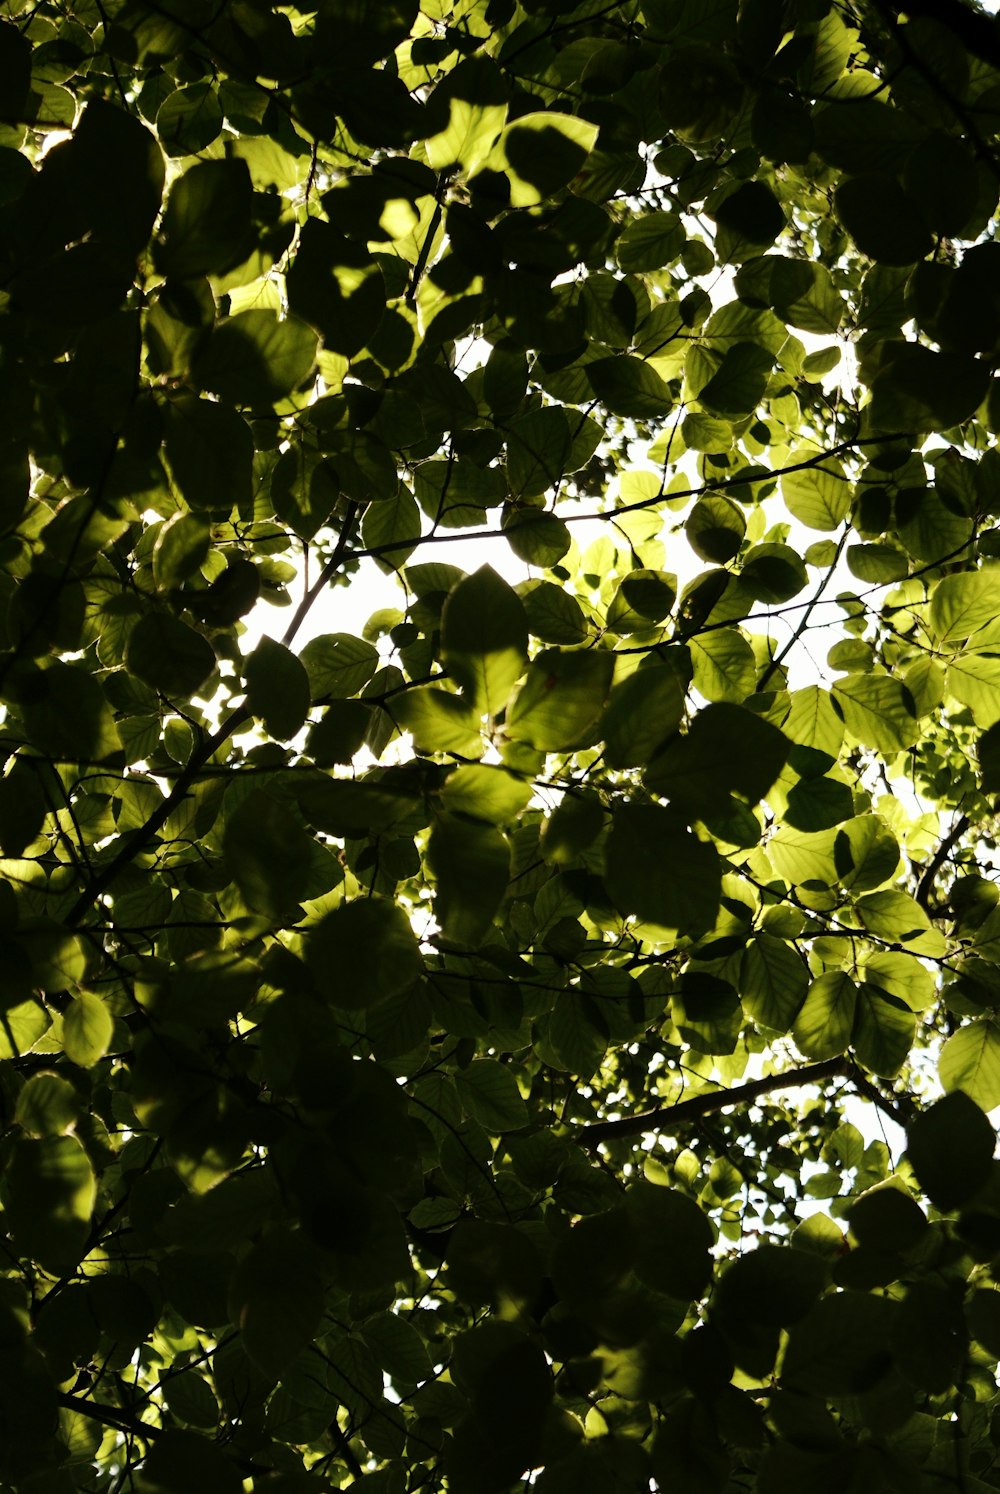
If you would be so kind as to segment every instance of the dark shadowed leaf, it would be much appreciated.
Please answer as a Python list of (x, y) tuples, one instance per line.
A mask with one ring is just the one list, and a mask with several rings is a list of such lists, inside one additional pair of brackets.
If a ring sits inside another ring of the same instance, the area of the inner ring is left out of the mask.
[(436, 884), (435, 912), (445, 938), (462, 945), (477, 945), (485, 938), (506, 891), (510, 864), (510, 848), (503, 834), (490, 825), (466, 819), (463, 815), (447, 814), (439, 816), (433, 828), (428, 847), (428, 863)]
[(360, 898), (346, 903), (312, 927), (307, 936), (307, 961), (319, 988), (335, 1006), (355, 1010), (372, 1006), (409, 988), (420, 976), (422, 966), (418, 943), (401, 908), (381, 900)]
[(442, 618), (442, 647), (449, 670), (478, 711), (493, 716), (503, 708), (524, 668), (527, 650), (527, 625), (523, 604), (507, 583), (488, 566), (462, 580), (447, 598)]
[(679, 825), (670, 812), (652, 805), (628, 805), (616, 810), (606, 852), (606, 877), (609, 894), (623, 912), (636, 914), (641, 920), (669, 927), (692, 936), (702, 932), (714, 923), (719, 904), (721, 871), (715, 849)]

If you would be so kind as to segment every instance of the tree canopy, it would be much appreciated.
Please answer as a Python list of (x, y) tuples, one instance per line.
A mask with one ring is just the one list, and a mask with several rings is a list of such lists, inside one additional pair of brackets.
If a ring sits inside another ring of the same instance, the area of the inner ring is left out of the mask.
[[(1000, 1171), (988, 1112), (1000, 1104), (1000, 927), (995, 842), (1000, 786), (1000, 29), (964, 0), (300, 0), (5, 0), (0, 7), (0, 703), (0, 1489), (21, 1494), (436, 1494), (546, 1493), (977, 1494), (1000, 1487)], [(484, 562), (467, 573), (449, 557), (472, 534)], [(396, 603), (366, 614), (375, 566)], [(323, 630), (332, 598), (350, 631)]]

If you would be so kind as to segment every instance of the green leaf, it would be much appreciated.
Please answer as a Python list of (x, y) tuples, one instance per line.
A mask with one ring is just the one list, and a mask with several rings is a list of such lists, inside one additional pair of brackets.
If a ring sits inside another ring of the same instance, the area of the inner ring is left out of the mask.
[(884, 265), (909, 266), (924, 258), (933, 247), (932, 235), (919, 205), (894, 176), (876, 171), (867, 171), (840, 183), (836, 190), (834, 200), (837, 215), (863, 254)]
[(899, 844), (878, 816), (868, 814), (858, 817), (845, 823), (836, 833), (833, 843), (834, 861), (839, 878), (845, 886), (858, 892), (881, 886), (893, 876), (899, 863)]
[(1000, 793), (1000, 733), (994, 724), (979, 739), (976, 750), (979, 762), (979, 769), (982, 789), (984, 793)]
[(555, 515), (531, 508), (526, 508), (504, 520), (504, 532), (513, 554), (530, 565), (549, 567), (554, 566), (569, 550), (572, 542), (570, 532), (566, 524)]
[(147, 612), (129, 633), (125, 659), (128, 670), (147, 685), (170, 698), (188, 698), (198, 693), (216, 668), (216, 657), (212, 646), (204, 636), (166, 612)]
[(306, 940), (306, 959), (319, 989), (334, 1006), (350, 1011), (371, 1007), (408, 989), (421, 977), (422, 965), (419, 947), (403, 909), (377, 898), (357, 898), (342, 905), (308, 930)]
[(797, 472), (789, 473), (781, 479), (782, 494), (790, 513), (808, 527), (822, 531), (835, 530), (848, 514), (851, 503), (851, 486), (844, 476), (841, 464), (835, 459), (827, 458), (816, 465)]
[(1000, 1103), (1000, 1030), (990, 1017), (964, 1025), (946, 1041), (939, 1057), (938, 1071), (941, 1082), (947, 1092), (961, 1090), (984, 1111), (990, 1111)]
[(825, 753), (834, 759), (838, 755), (844, 732), (843, 722), (833, 706), (829, 692), (817, 686), (808, 686), (792, 692), (790, 712), (782, 724), (783, 731), (792, 741)]
[(671, 410), (674, 402), (667, 385), (648, 363), (640, 358), (625, 354), (616, 356), (601, 358), (587, 364), (586, 373), (594, 394), (601, 403), (614, 414), (649, 419), (665, 415)]
[(698, 390), (698, 402), (712, 414), (728, 420), (736, 420), (753, 413), (764, 396), (769, 375), (773, 366), (773, 356), (767, 349), (753, 342), (738, 342), (724, 349), (721, 361), (712, 376)]
[(685, 523), (685, 534), (692, 549), (703, 560), (722, 565), (735, 557), (738, 553), (746, 533), (746, 519), (737, 505), (730, 500), (720, 496), (708, 496), (697, 501)]
[(67, 990), (82, 980), (88, 966), (80, 937), (48, 917), (40, 916), (20, 921), (16, 934), (17, 942), (27, 954), (31, 962), (33, 983), (45, 992), (57, 992)]
[(809, 971), (802, 959), (790, 945), (762, 931), (745, 950), (740, 963), (739, 990), (746, 1010), (757, 1023), (779, 1032), (788, 1032), (803, 1005), (809, 983)]
[(401, 485), (395, 497), (368, 505), (362, 520), (362, 535), (366, 549), (383, 552), (375, 557), (381, 569), (395, 572), (404, 565), (415, 548), (421, 534), (421, 524), (419, 510), (413, 496), (406, 487)]
[(918, 143), (908, 157), (903, 176), (903, 183), (907, 192), (919, 205), (927, 221), (935, 231), (947, 235), (958, 235), (975, 211), (979, 190), (974, 158), (965, 142), (941, 130), (935, 130)]
[(491, 766), (464, 766), (449, 774), (441, 789), (441, 799), (446, 809), (452, 814), (461, 814), (496, 824), (504, 824), (515, 820), (531, 798), (532, 788), (529, 783), (502, 768)]
[(936, 958), (944, 954), (946, 946), (940, 931), (932, 929), (925, 910), (908, 894), (894, 889), (868, 894), (857, 901), (857, 912), (865, 928), (878, 938), (895, 943), (903, 943), (912, 953)]
[(907, 555), (894, 544), (859, 544), (848, 547), (846, 554), (847, 562), (852, 574), (862, 581), (876, 583), (893, 582), (905, 577), (910, 569)]
[(16, 1249), (25, 1256), (38, 1261), (56, 1276), (76, 1268), (84, 1252), (98, 1189), (93, 1167), (80, 1141), (75, 1136), (61, 1135), (36, 1138), (16, 1137), (4, 1165), (5, 1227), (11, 1232)]
[(299, 657), (307, 673), (313, 702), (318, 702), (331, 698), (346, 698), (357, 694), (374, 675), (379, 663), (378, 650), (371, 644), (350, 634), (322, 634), (305, 645)]
[(374, 1353), (381, 1368), (399, 1384), (414, 1387), (421, 1382), (433, 1378), (433, 1369), (426, 1344), (415, 1328), (404, 1318), (394, 1313), (383, 1312), (370, 1319), (364, 1326), (364, 1339)]
[(15, 1122), (29, 1135), (38, 1137), (63, 1135), (73, 1130), (81, 1116), (80, 1099), (72, 1085), (54, 1072), (42, 1072), (30, 1077), (19, 1094), (14, 1115)]
[(961, 644), (981, 629), (994, 622), (1000, 613), (1000, 570), (989, 569), (945, 576), (936, 583), (931, 600), (930, 617), (931, 626), (939, 642)]
[(428, 863), (436, 882), (435, 913), (445, 938), (461, 945), (477, 946), (485, 939), (506, 892), (510, 873), (510, 848), (504, 836), (491, 825), (470, 821), (452, 814), (441, 814), (435, 822), (428, 845)]
[(659, 210), (655, 210), (628, 223), (617, 244), (616, 257), (623, 272), (630, 273), (657, 270), (673, 262), (683, 250), (686, 240), (684, 225), (675, 214)]
[(740, 574), (742, 583), (756, 600), (766, 603), (783, 603), (789, 601), (805, 587), (808, 579), (804, 564), (798, 554), (787, 545), (779, 543), (762, 543), (749, 550), (745, 556)]
[(717, 243), (717, 254), (723, 262), (739, 261), (771, 244), (785, 227), (786, 221), (784, 211), (771, 189), (763, 182), (749, 181), (740, 184), (716, 205), (712, 214), (719, 226), (720, 232)]
[(331, 224), (310, 215), (299, 234), (297, 251), (286, 278), (289, 307), (292, 313), (315, 328), (320, 333), (326, 348), (352, 358), (365, 347), (377, 332), (386, 308), (386, 286), (381, 268), (365, 246), (348, 240)]
[(534, 498), (544, 494), (563, 476), (569, 456), (571, 441), (569, 420), (562, 408), (547, 406), (512, 421), (508, 435), (507, 458), (507, 474), (511, 495), (516, 498)]
[(684, 716), (685, 696), (684, 687), (675, 671), (668, 666), (655, 664), (638, 670), (612, 689), (600, 727), (605, 746), (605, 761), (613, 768), (642, 766), (650, 760), (679, 726)]
[(243, 1345), (250, 1360), (268, 1379), (277, 1380), (318, 1333), (324, 1309), (325, 1293), (316, 1250), (300, 1234), (280, 1225), (265, 1233), (238, 1265), (229, 1290), (229, 1312), (232, 1321), (240, 1326)]
[(197, 154), (211, 144), (221, 134), (224, 118), (216, 91), (208, 84), (199, 83), (176, 89), (165, 99), (156, 115), (156, 128), (161, 144), (170, 156), (183, 156)]
[(852, 1042), (857, 1058), (868, 1068), (885, 1078), (895, 1078), (909, 1055), (915, 1035), (915, 1017), (906, 1003), (867, 984), (859, 985)]
[(756, 671), (755, 659), (752, 647), (745, 637), (734, 629), (726, 628), (699, 634), (691, 638), (688, 645), (692, 668), (692, 683), (705, 700), (713, 703), (726, 702), (741, 704), (753, 693)]
[(737, 274), (735, 284), (739, 297), (750, 305), (770, 307), (788, 324), (819, 335), (836, 333), (843, 316), (844, 304), (829, 272), (823, 265), (776, 255), (746, 261)]
[(988, 728), (1000, 720), (1000, 657), (996, 657), (967, 653), (950, 660), (947, 671), (947, 688), (949, 693), (962, 704), (969, 707), (979, 727)]
[[(88, 230), (98, 241), (116, 243), (133, 255), (145, 248), (159, 211), (165, 172), (162, 154), (153, 136), (134, 115), (100, 98), (88, 100), (70, 142), (55, 148), (59, 153), (53, 160), (46, 156), (46, 175), (51, 174), (51, 195), (76, 222), (77, 235)], [(72, 95), (63, 94), (72, 109)], [(60, 242), (68, 242), (73, 235), (61, 237)]]
[(795, 1044), (806, 1057), (819, 1060), (833, 1057), (845, 1052), (852, 1039), (858, 1000), (858, 988), (845, 972), (829, 970), (811, 983), (804, 1003), (793, 1023), (792, 1033)]
[(163, 590), (172, 590), (196, 573), (207, 559), (211, 543), (210, 527), (207, 521), (200, 516), (192, 514), (178, 514), (166, 523), (158, 535), (153, 556), (153, 573), (158, 587)]
[(916, 1117), (907, 1130), (907, 1154), (922, 1189), (938, 1208), (947, 1211), (960, 1207), (986, 1183), (991, 1173), (996, 1138), (993, 1128), (980, 1107), (960, 1087)]
[(735, 705), (720, 703), (707, 706), (694, 718), (686, 735), (677, 737), (647, 765), (643, 780), (649, 788), (668, 797), (697, 818), (712, 813), (726, 793), (739, 792), (752, 804), (764, 797), (780, 773), (790, 750), (790, 743), (778, 729), (754, 713)]
[(466, 174), (473, 172), (482, 164), (504, 126), (507, 110), (506, 103), (474, 102), (462, 97), (449, 98), (450, 113), (447, 127), (424, 141), (428, 164), (436, 171), (457, 167)]
[(520, 1129), (528, 1120), (528, 1112), (518, 1088), (514, 1074), (510, 1068), (492, 1059), (476, 1059), (465, 1070), (459, 1070), (455, 1075), (456, 1090), (466, 1112), (489, 1132), (494, 1133)]
[(805, 831), (816, 832), (838, 825), (853, 817), (854, 797), (848, 784), (828, 777), (801, 779), (788, 793), (784, 819), (786, 824)]
[(111, 1045), (114, 1025), (112, 1016), (99, 996), (82, 990), (75, 997), (63, 1015), (62, 1033), (65, 1050), (72, 1062), (83, 1068), (91, 1068), (106, 1054)]
[(798, 1249), (763, 1244), (731, 1263), (723, 1273), (713, 1299), (713, 1313), (724, 1329), (731, 1320), (734, 1324), (749, 1323), (786, 1327), (802, 1318), (823, 1290), (828, 1270), (821, 1257)]
[(303, 383), (314, 367), (317, 349), (317, 338), (306, 324), (294, 317), (280, 318), (270, 310), (247, 310), (230, 317), (216, 327), (205, 350), (194, 363), (193, 376), (202, 387), (235, 404), (253, 406), (275, 404)]
[[(164, 1399), (172, 1416), (184, 1424), (211, 1431), (217, 1428), (220, 1416), (220, 1407), (215, 1395), (207, 1381), (194, 1370), (190, 1369), (165, 1381), (162, 1388)], [(203, 1472), (203, 1466), (199, 1460), (199, 1473)]]
[(510, 204), (512, 208), (531, 208), (542, 202), (568, 183), (580, 171), (597, 140), (598, 126), (573, 115), (551, 111), (524, 113), (502, 131), (493, 156), (501, 170), (505, 168), (510, 180)]
[[(971, 417), (986, 397), (988, 386), (988, 370), (980, 360), (947, 352), (937, 352), (919, 343), (900, 342), (885, 343), (884, 354), (872, 379), (871, 419), (874, 426), (883, 430), (945, 430)], [(947, 509), (942, 516), (932, 509), (919, 516), (934, 536), (935, 526), (947, 521)], [(907, 526), (900, 526), (900, 537), (912, 548)], [(940, 552), (951, 548), (945, 536)], [(924, 537), (924, 548), (930, 542)]]
[(854, 1395), (873, 1390), (888, 1372), (892, 1361), (887, 1347), (899, 1304), (885, 1298), (858, 1292), (838, 1292), (824, 1297), (791, 1328), (782, 1370), (782, 1384), (788, 1388), (818, 1395)]
[(546, 860), (560, 865), (571, 862), (594, 841), (603, 827), (604, 815), (600, 802), (592, 797), (566, 794), (543, 824), (540, 844)]
[(195, 1433), (170, 1427), (164, 1430), (151, 1449), (143, 1465), (138, 1484), (142, 1494), (183, 1494), (186, 1490), (194, 1494), (209, 1494), (210, 1490), (217, 1489), (220, 1494), (239, 1494), (240, 1472), (237, 1462), (225, 1454), (219, 1445)]
[(653, 805), (629, 804), (616, 808), (605, 856), (607, 890), (621, 911), (637, 915), (641, 920), (696, 936), (712, 926), (717, 915), (721, 890), (721, 870), (715, 849), (683, 828), (668, 811)]
[(535, 580), (522, 584), (518, 591), (524, 605), (530, 634), (544, 642), (571, 646), (586, 641), (588, 629), (582, 609), (577, 599), (553, 583)]
[(910, 693), (902, 682), (882, 674), (853, 674), (834, 684), (832, 692), (833, 701), (842, 714), (848, 732), (863, 745), (881, 752), (891, 753), (912, 746), (918, 737), (920, 728)]
[(479, 757), (483, 751), (479, 717), (464, 698), (428, 686), (406, 691), (390, 704), (391, 713), (400, 726), (412, 733), (415, 747), (424, 752), (448, 752), (460, 757)]
[(575, 750), (596, 739), (597, 727), (609, 693), (614, 666), (614, 656), (604, 651), (574, 652), (548, 648), (534, 657), (509, 712), (506, 732), (515, 741), (524, 742), (541, 751)]
[(296, 735), (306, 720), (311, 701), (311, 682), (306, 667), (288, 648), (265, 635), (245, 660), (244, 671), (247, 688), (247, 706), (254, 716), (261, 718), (268, 734), (280, 740), (287, 740)]
[(628, 1188), (624, 1207), (635, 1231), (636, 1251), (635, 1270), (640, 1279), (652, 1288), (680, 1301), (696, 1300), (704, 1292), (711, 1275), (711, 1251), (715, 1243), (713, 1226), (694, 1202), (679, 1191), (658, 1186), (646, 1181), (638, 1181)]
[(327, 523), (342, 498), (341, 477), (331, 459), (303, 443), (297, 443), (281, 454), (271, 474), (270, 494), (276, 517), (291, 528), (302, 539), (308, 541)]
[(56, 662), (36, 672), (19, 684), (20, 707), (27, 733), (36, 750), (55, 759), (106, 761), (120, 754), (121, 743), (110, 706), (94, 677), (78, 665)]
[(870, 1248), (888, 1253), (907, 1252), (916, 1249), (926, 1237), (928, 1226), (926, 1215), (916, 1202), (900, 1189), (890, 1185), (875, 1188), (862, 1195), (852, 1208), (848, 1217), (852, 1232), (863, 1247)]
[(677, 593), (676, 578), (663, 572), (640, 568), (629, 572), (620, 582), (607, 614), (607, 630), (620, 635), (650, 631), (668, 616), (674, 605)]
[(246, 258), (253, 247), (251, 216), (253, 194), (249, 172), (244, 161), (234, 159), (196, 163), (173, 182), (161, 226), (161, 238), (155, 254), (156, 267), (163, 275), (182, 280), (205, 274), (222, 274)]
[(254, 447), (250, 429), (241, 416), (223, 404), (186, 395), (171, 401), (166, 410), (165, 452), (172, 479), (185, 502), (192, 509), (228, 511), (251, 501), (253, 488), (252, 466)]
[(312, 841), (301, 826), (294, 823), (287, 803), (262, 788), (251, 790), (226, 817), (223, 846), (241, 894), (249, 907), (273, 920), (295, 915), (297, 902), (306, 894), (308, 864)]
[(442, 614), (441, 637), (442, 651), (448, 670), (465, 692), (475, 710), (493, 717), (503, 709), (524, 669), (527, 656), (527, 623), (523, 604), (506, 582), (489, 566), (483, 566), (474, 575), (464, 578), (448, 597)]

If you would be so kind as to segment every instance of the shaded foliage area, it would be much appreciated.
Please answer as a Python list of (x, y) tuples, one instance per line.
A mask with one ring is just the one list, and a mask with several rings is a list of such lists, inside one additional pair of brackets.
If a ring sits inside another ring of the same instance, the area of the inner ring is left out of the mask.
[[(337, 1488), (499, 1494), (527, 1478), (543, 1492), (983, 1490), (997, 1488), (1000, 1188), (988, 1111), (1000, 1103), (1000, 924), (993, 841), (1000, 772), (1000, 248), (1000, 41), (993, 21), (960, 1), (586, 0), (328, 0), (272, 7), (259, 0), (6, 0), (0, 10), (0, 590), (0, 1205), (0, 1485), (19, 1494), (296, 1494)], [(377, 564), (399, 603), (324, 633), (323, 608)], [(901, 1159), (857, 1128), (863, 1115), (909, 1127)], [(448, 547), (473, 532), (498, 560), (466, 575)]]

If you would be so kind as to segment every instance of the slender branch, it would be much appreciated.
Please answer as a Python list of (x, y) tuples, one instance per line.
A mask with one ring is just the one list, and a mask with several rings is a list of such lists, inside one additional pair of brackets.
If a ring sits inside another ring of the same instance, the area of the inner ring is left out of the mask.
[(291, 619), (281, 639), (284, 646), (290, 645), (317, 598), (343, 564), (356, 526), (360, 510), (358, 502), (350, 501), (347, 506), (343, 524), (331, 556), (321, 569), (315, 581), (306, 590)]
[(443, 178), (439, 185), (434, 208), (411, 275), (405, 298), (406, 302), (410, 307), (414, 306), (419, 288), (432, 248), (433, 242), (441, 222), (443, 212), (441, 194), (443, 183)]
[[(903, 432), (870, 438), (861, 437), (838, 443), (807, 459), (778, 468), (763, 470), (754, 477), (742, 472), (729, 477), (722, 477), (673, 492), (662, 490), (648, 498), (604, 510), (573, 513), (560, 512), (559, 517), (566, 523), (601, 521), (613, 522), (624, 514), (652, 508), (668, 499), (675, 500), (718, 492), (750, 482), (761, 483), (773, 481), (786, 475), (813, 468), (830, 458), (856, 449), (900, 439)], [(465, 530), (435, 535), (418, 535), (380, 545), (354, 550), (351, 559), (378, 558), (429, 543), (443, 544), (508, 538), (507, 531), (497, 528), (485, 530)]]
[[(154, 1440), (167, 1429), (161, 1426), (152, 1425), (130, 1415), (127, 1411), (68, 1392), (60, 1392), (57, 1398), (60, 1406), (121, 1432), (128, 1437), (136, 1436)], [(243, 1457), (233, 1457), (232, 1461), (246, 1476), (265, 1475), (273, 1470)]]
[(801, 639), (807, 628), (813, 611), (820, 602), (833, 576), (851, 531), (848, 526), (839, 540), (834, 560), (825, 570), (818, 586), (805, 608), (791, 636), (784, 645), (774, 656), (765, 670), (757, 687), (758, 691), (764, 691), (773, 674), (779, 669), (784, 660)]
[(61, 1392), (58, 1396), (59, 1404), (66, 1409), (73, 1411), (99, 1423), (125, 1433), (154, 1439), (162, 1433), (163, 1428), (134, 1419), (126, 1412), (110, 1405), (96, 1402), (69, 1392)]
[(913, 1121), (919, 1112), (916, 1102), (908, 1095), (886, 1095), (855, 1066), (851, 1069), (850, 1078), (851, 1083), (861, 1097), (871, 1102), (898, 1125), (904, 1129)]
[(364, 1477), (364, 1470), (350, 1445), (349, 1438), (334, 1415), (328, 1429), (333, 1440), (337, 1445), (338, 1450), (355, 1482), (360, 1482)]
[(674, 1104), (620, 1119), (596, 1122), (581, 1127), (577, 1138), (588, 1148), (609, 1139), (646, 1134), (655, 1131), (672, 1130), (721, 1109), (752, 1103), (757, 1097), (777, 1090), (853, 1074), (853, 1066), (845, 1055), (762, 1078), (734, 1088), (724, 1088)]
[(928, 911), (937, 878), (949, 855), (969, 827), (969, 817), (963, 814), (957, 818), (947, 836), (942, 840), (922, 875), (914, 898), (924, 909)]

